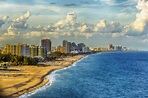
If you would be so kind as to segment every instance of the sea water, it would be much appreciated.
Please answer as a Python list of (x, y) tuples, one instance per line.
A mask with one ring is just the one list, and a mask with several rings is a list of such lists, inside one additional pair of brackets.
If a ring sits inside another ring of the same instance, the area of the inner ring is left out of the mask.
[(90, 55), (77, 62), (72, 66), (68, 68), (62, 69), (54, 72), (47, 76), (47, 78), (50, 78), (50, 82), (44, 86), (36, 90), (29, 93), (25, 94), (19, 97), (24, 98), (75, 98), (148, 98), (148, 52), (144, 52), (136, 51), (134, 52), (106, 52), (93, 55)]

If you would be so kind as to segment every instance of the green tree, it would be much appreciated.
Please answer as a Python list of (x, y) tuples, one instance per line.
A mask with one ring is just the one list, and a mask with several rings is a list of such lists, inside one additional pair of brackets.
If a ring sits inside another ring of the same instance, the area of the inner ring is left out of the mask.
[(26, 57), (24, 57), (23, 63), (24, 65), (28, 65), (28, 58)]

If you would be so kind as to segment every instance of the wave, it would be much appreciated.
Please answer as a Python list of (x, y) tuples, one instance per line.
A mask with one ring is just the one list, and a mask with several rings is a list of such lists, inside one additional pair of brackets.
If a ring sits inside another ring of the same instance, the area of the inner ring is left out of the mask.
[[(37, 92), (45, 90), (46, 88), (50, 87), (55, 79), (54, 79), (54, 76), (53, 76), (54, 74), (51, 75), (50, 76), (46, 76), (45, 78), (48, 78), (49, 79), (49, 82), (47, 83), (43, 86), (36, 89), (32, 91), (31, 92), (26, 93), (20, 96), (19, 96), (19, 98), (26, 98), (37, 93)], [(49, 78), (50, 78), (50, 79)]]
[(72, 64), (72, 66), (69, 66), (62, 69), (56, 70), (52, 72), (44, 78), (48, 78), (49, 80), (49, 82), (45, 84), (45, 85), (34, 90), (30, 92), (24, 94), (18, 97), (21, 98), (26, 98), (35, 94), (38, 92), (42, 91), (50, 87), (54, 82), (55, 80), (56, 82), (56, 77), (61, 75), (56, 73), (62, 70), (65, 70), (72, 67), (78, 65), (76, 64), (89, 56), (89, 55), (86, 56), (77, 61)]

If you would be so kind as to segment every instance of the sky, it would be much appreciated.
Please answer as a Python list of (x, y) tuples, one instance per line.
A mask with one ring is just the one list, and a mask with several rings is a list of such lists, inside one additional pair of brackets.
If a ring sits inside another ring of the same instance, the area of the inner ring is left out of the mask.
[(62, 44), (62, 40), (66, 39), (69, 41), (79, 43), (84, 43), (90, 47), (107, 47), (108, 44), (121, 45), (132, 48), (143, 50), (148, 50), (148, 0), (0, 0), (0, 46), (5, 46), (5, 44), (14, 44), (21, 43), (36, 44), (40, 44), (40, 40), (44, 38), (50, 38), (53, 46), (57, 46)]

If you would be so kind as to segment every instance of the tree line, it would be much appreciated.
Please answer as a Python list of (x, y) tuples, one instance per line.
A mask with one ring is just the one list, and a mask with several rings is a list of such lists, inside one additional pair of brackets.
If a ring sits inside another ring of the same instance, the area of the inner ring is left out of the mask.
[[(39, 59), (37, 58), (26, 57), (24, 56), (12, 55), (11, 53), (7, 54), (1, 54), (0, 52), (0, 62), (9, 62), (10, 65), (15, 65), (13, 66), (20, 65), (37, 65), (39, 61)], [(68, 56), (74, 56), (78, 54), (66, 53), (56, 52), (52, 52), (52, 53), (47, 56), (49, 57), (46, 57), (43, 61), (43, 62), (46, 61), (52, 61), (57, 59), (58, 58), (62, 58)]]
[(11, 66), (12, 65), (36, 65), (38, 63), (38, 59), (29, 57), (21, 56), (13, 55), (9, 53), (10, 54), (1, 54), (0, 52), (0, 62), (9, 62)]

